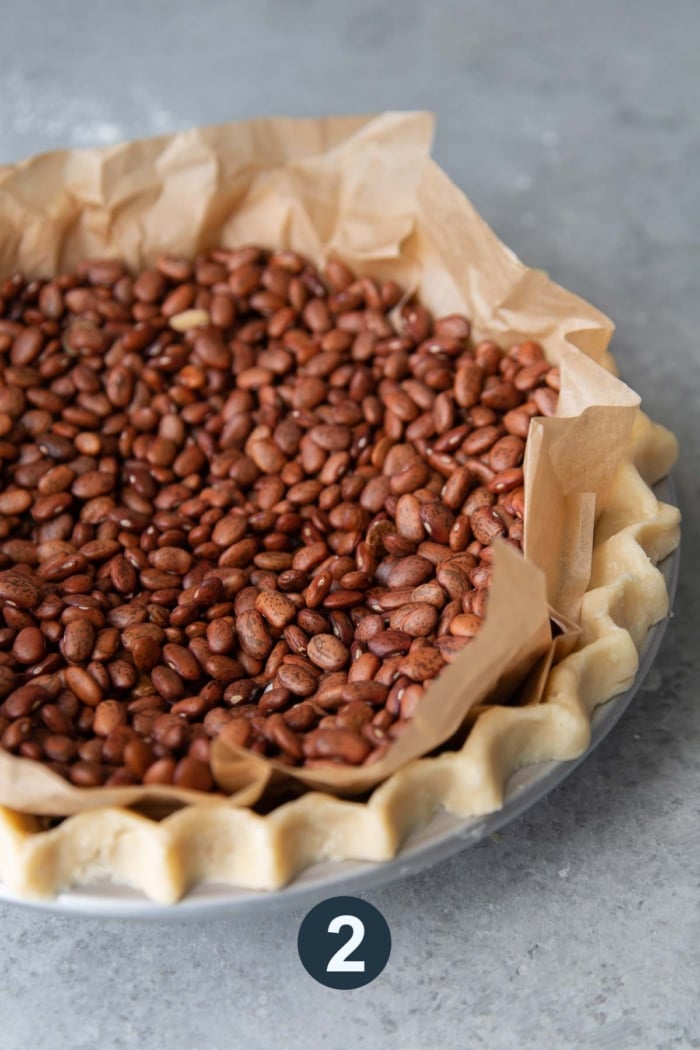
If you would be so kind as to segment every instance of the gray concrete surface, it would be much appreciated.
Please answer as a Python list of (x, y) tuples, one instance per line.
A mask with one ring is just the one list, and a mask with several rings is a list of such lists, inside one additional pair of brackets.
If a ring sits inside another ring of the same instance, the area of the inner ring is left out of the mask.
[(698, 482), (700, 326), (700, 125), (698, 120), (700, 8), (695, 0), (656, 2), (474, 0), (470, 2), (261, 0), (256, 3), (110, 0), (25, 1), (5, 8), (0, 39), (0, 162), (53, 147), (99, 143), (225, 119), (273, 113), (306, 114), (426, 107), (438, 113), (437, 158), (516, 252), (603, 308), (619, 323), (614, 348), (625, 376), (642, 393), (648, 412), (676, 428), (684, 450), (676, 475), (686, 521), (682, 575), (674, 622), (644, 691), (606, 742), (561, 788), (498, 837), (418, 877), (369, 895), (390, 922), (395, 946), (389, 967), (374, 984), (358, 992), (328, 992), (305, 976), (294, 951), (301, 914), (192, 926), (101, 923), (0, 908), (0, 1048), (49, 1050), (138, 1047), (147, 1050), (401, 1048), (616, 1048), (700, 1048), (698, 882), (700, 859), (698, 748), (700, 721)]

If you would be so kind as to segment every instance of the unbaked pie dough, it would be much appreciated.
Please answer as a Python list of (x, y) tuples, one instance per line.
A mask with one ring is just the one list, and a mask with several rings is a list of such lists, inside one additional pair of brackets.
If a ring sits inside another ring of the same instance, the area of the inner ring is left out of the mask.
[[(523, 337), (540, 340), (553, 364), (565, 337), (612, 372), (615, 364), (605, 350), (612, 326), (601, 314), (518, 263), (429, 157), (430, 120), (424, 115), (385, 114), (378, 117), (312, 122), (261, 122), (265, 126), (234, 125), (77, 155), (55, 154), (0, 172), (5, 209), (3, 251), (28, 270), (45, 237), (44, 264), (59, 267), (73, 256), (115, 249), (136, 265), (149, 239), (161, 249), (166, 224), (172, 251), (212, 238), (212, 222), (230, 243), (241, 243), (264, 226), (263, 241), (280, 228), (299, 250), (313, 257), (326, 235), (334, 251), (371, 265), (420, 264), (420, 299), (438, 315), (470, 306), (479, 333), (504, 344)], [(0, 806), (0, 878), (11, 891), (28, 898), (49, 897), (61, 889), (106, 878), (135, 887), (160, 904), (172, 904), (198, 882), (209, 880), (255, 890), (276, 890), (314, 861), (353, 859), (380, 863), (394, 857), (404, 838), (441, 808), (463, 818), (491, 813), (502, 806), (509, 777), (520, 767), (543, 760), (571, 760), (587, 749), (593, 708), (631, 686), (648, 629), (668, 613), (668, 593), (657, 564), (673, 550), (679, 540), (679, 512), (657, 500), (651, 487), (668, 472), (677, 454), (674, 436), (639, 412), (623, 459), (596, 524), (591, 578), (581, 609), (581, 632), (576, 648), (550, 671), (541, 703), (521, 707), (483, 706), (460, 750), (413, 761), (374, 790), (368, 802), (345, 801), (313, 790), (262, 815), (215, 798), (179, 809), (160, 820), (115, 807), (86, 810), (55, 823)], [(377, 200), (362, 177), (370, 144)], [(284, 196), (302, 188), (308, 213)], [(195, 220), (181, 218), (192, 200), (200, 205)], [(373, 239), (366, 208), (384, 228)], [(59, 183), (66, 188), (60, 210), (54, 189)], [(284, 195), (276, 205), (261, 207), (276, 191)], [(331, 223), (317, 202), (335, 207)], [(491, 260), (487, 276), (474, 261)]]

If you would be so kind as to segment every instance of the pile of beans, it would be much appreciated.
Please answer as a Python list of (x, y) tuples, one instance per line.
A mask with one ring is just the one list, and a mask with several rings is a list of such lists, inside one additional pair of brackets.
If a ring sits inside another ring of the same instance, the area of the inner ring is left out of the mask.
[(533, 341), (502, 350), (491, 341), (472, 342), (469, 321), (459, 314), (435, 319), (393, 282), (359, 278), (337, 259), (320, 271), (294, 252), (247, 247), (205, 253), (190, 261), (166, 256), (134, 278), (115, 260), (85, 260), (74, 272), (46, 281), (15, 275), (0, 283), (0, 742), (7, 751), (45, 763), (78, 786), (166, 783), (213, 791), (209, 745), (221, 733), (232, 743), (292, 765), (361, 764), (376, 761), (407, 725), (426, 686), (477, 632), (487, 608), (495, 536), (519, 546), (523, 535), (523, 455), (531, 417), (555, 412), (559, 376)]

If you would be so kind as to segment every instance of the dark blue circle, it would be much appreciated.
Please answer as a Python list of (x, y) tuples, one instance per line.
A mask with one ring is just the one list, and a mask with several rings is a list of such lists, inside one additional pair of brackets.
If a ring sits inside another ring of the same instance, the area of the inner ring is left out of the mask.
[(300, 960), (307, 971), (315, 980), (329, 988), (352, 989), (364, 986), (376, 979), (386, 966), (391, 952), (391, 934), (386, 920), (375, 906), (357, 897), (339, 896), (322, 901), (309, 911), (300, 925), (297, 943)]

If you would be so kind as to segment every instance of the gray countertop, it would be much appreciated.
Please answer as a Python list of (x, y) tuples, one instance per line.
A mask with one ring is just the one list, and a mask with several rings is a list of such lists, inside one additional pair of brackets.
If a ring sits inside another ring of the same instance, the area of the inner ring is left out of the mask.
[(5, 9), (0, 40), (0, 163), (48, 148), (101, 143), (245, 116), (431, 108), (438, 114), (436, 157), (515, 252), (611, 314), (619, 327), (613, 345), (623, 374), (643, 396), (647, 412), (676, 429), (684, 451), (675, 474), (686, 523), (681, 579), (674, 620), (644, 689), (608, 739), (560, 788), (498, 836), (428, 872), (368, 895), (392, 926), (392, 961), (378, 980), (358, 992), (329, 991), (309, 979), (295, 955), (300, 913), (191, 924), (134, 924), (54, 917), (11, 907), (0, 907), (0, 1048), (46, 1050), (140, 1047), (147, 1050), (370, 1048), (665, 1048), (700, 1048), (699, 812), (700, 630), (697, 449), (700, 442), (700, 293), (700, 64), (700, 7), (695, 0), (472, 2), (274, 0), (186, 3), (181, 0), (72, 0), (63, 4), (26, 0)]

